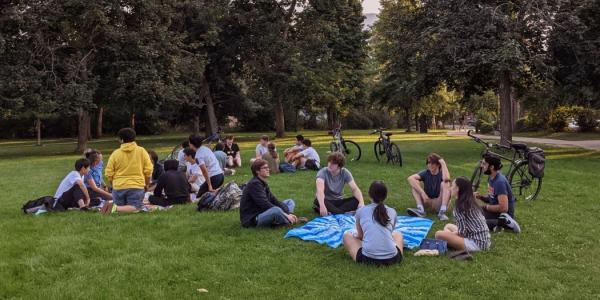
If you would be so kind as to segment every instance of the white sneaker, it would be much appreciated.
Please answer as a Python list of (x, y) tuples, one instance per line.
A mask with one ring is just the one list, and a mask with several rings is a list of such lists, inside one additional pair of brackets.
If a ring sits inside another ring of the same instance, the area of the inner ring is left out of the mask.
[(501, 213), (499, 217), (499, 219), (503, 219), (505, 222), (505, 226), (509, 228), (514, 232), (516, 233), (520, 233), (521, 230), (519, 225), (509, 214), (505, 213)]

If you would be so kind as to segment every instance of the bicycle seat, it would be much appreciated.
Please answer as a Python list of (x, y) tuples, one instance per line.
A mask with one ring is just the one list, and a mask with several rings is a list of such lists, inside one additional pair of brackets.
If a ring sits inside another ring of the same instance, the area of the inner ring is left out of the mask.
[(527, 145), (522, 143), (511, 143), (511, 147), (516, 150), (519, 151), (526, 151), (527, 149)]
[(393, 135), (393, 133), (385, 133), (384, 135), (388, 137)]

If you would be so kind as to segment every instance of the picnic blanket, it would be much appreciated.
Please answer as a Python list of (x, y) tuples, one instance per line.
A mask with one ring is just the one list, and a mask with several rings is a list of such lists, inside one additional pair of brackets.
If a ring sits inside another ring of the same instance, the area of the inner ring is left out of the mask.
[[(295, 237), (307, 241), (314, 241), (320, 244), (325, 244), (333, 248), (340, 246), (343, 242), (343, 236), (346, 231), (355, 229), (355, 220), (354, 216), (347, 214), (340, 214), (324, 217), (319, 217), (312, 220), (303, 226), (289, 230), (284, 238)], [(404, 247), (411, 249), (418, 247), (426, 236), (433, 222), (431, 220), (424, 218), (404, 216), (398, 216), (396, 224), (395, 231), (399, 231), (403, 234), (404, 242)]]

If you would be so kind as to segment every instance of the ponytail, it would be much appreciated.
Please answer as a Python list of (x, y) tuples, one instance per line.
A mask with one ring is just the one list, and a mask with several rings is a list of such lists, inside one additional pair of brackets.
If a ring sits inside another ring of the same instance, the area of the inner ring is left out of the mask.
[(377, 203), (377, 205), (374, 210), (373, 215), (374, 220), (384, 227), (386, 227), (391, 221), (388, 215), (387, 210), (383, 202), (384, 201)]
[(374, 181), (371, 185), (369, 189), (369, 195), (373, 202), (377, 204), (374, 210), (373, 215), (373, 219), (381, 225), (385, 227), (391, 222), (390, 218), (385, 207), (384, 202), (387, 196), (387, 188), (383, 182), (384, 181)]

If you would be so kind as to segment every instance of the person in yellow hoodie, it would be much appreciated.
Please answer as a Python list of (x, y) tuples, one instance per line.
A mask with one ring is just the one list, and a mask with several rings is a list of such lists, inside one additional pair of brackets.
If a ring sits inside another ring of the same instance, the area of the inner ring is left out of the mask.
[(144, 148), (137, 145), (135, 141), (136, 135), (135, 131), (131, 128), (121, 128), (118, 133), (121, 144), (119, 149), (115, 150), (111, 155), (109, 159), (105, 170), (105, 174), (108, 180), (112, 185), (112, 189), (113, 202), (106, 202), (101, 211), (104, 214), (115, 212), (136, 212), (144, 209), (143, 199), (145, 192), (149, 186), (153, 170), (153, 166), (148, 153)]

